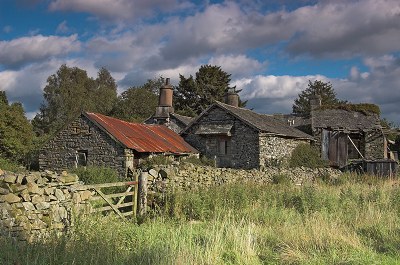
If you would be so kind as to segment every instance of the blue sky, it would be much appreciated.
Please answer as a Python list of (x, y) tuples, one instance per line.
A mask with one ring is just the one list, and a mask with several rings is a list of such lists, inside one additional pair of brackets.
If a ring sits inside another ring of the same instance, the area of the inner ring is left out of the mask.
[(242, 0), (232, 1), (138, 0), (0, 0), (0, 90), (5, 90), (10, 100), (22, 102), (29, 118), (34, 116), (43, 100), (42, 93), (47, 77), (55, 73), (62, 64), (80, 67), (94, 77), (100, 67), (106, 67), (117, 81), (119, 92), (158, 76), (169, 77), (174, 85), (178, 84), (179, 74), (194, 75), (202, 64), (219, 65), (227, 72), (232, 74), (232, 84), (242, 89), (241, 97), (248, 100), (248, 106), (261, 113), (290, 113), (294, 98), (307, 86), (308, 80), (322, 80), (331, 82), (339, 98), (356, 103), (365, 102), (379, 104), (383, 117), (400, 124), (400, 1), (396, 0)]

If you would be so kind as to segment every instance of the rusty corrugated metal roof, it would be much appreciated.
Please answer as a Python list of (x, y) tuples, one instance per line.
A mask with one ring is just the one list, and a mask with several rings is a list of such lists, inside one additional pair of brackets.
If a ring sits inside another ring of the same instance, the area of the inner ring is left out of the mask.
[(100, 126), (118, 141), (129, 149), (133, 149), (139, 152), (162, 153), (173, 153), (177, 154), (184, 153), (198, 153), (195, 149), (185, 142), (183, 138), (173, 131), (162, 125), (152, 125), (128, 122), (96, 113), (90, 113), (86, 112), (84, 114), (87, 118), (96, 123)]

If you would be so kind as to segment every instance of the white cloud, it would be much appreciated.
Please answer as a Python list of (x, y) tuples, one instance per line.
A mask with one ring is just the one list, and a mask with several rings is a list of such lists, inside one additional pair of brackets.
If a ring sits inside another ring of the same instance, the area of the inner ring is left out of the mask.
[(211, 58), (207, 63), (213, 65), (221, 66), (222, 70), (230, 74), (234, 77), (237, 78), (250, 75), (248, 74), (253, 74), (262, 70), (265, 70), (267, 64), (266, 62), (262, 63), (254, 59), (250, 58), (243, 54), (235, 55), (229, 54), (231, 55), (221, 55)]
[(169, 11), (187, 6), (187, 5), (180, 3), (176, 0), (155, 0), (151, 1), (145, 0), (53, 0), (48, 7), (52, 11), (67, 11), (86, 12), (99, 17), (115, 21), (122, 20), (128, 20), (153, 15), (156, 10)]
[(67, 21), (65, 20), (59, 24), (56, 29), (56, 33), (66, 33), (70, 31), (69, 26), (68, 28)]
[(38, 35), (30, 37), (24, 37), (7, 41), (0, 41), (0, 64), (12, 67), (19, 66), (25, 64), (50, 58), (54, 56), (65, 55), (71, 52), (78, 51), (80, 48), (80, 43), (77, 39), (77, 35), (74, 34), (68, 37), (47, 36)]

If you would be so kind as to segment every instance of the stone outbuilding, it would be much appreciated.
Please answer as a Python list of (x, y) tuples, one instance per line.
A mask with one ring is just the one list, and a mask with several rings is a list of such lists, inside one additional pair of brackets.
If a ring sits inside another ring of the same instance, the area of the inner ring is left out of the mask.
[(373, 113), (335, 108), (328, 109), (324, 108), (320, 108), (311, 111), (311, 124), (313, 135), (315, 140), (315, 144), (321, 152), (321, 157), (326, 160), (329, 160), (332, 166), (342, 167), (348, 164), (352, 160), (362, 159), (365, 160), (381, 160), (387, 158), (387, 142), (382, 130), (378, 114)]
[(194, 148), (184, 141), (182, 137), (173, 131), (162, 125), (151, 125), (128, 122), (96, 113), (90, 113), (86, 112), (81, 114), (79, 118), (69, 124), (59, 132), (41, 148), (39, 156), (39, 164), (40, 170), (51, 170), (60, 171), (73, 168), (80, 166), (102, 166), (116, 169), (121, 176), (126, 176), (128, 168), (133, 168), (139, 164), (140, 160), (154, 154), (159, 154), (177, 156), (184, 156), (198, 152)]
[(348, 104), (336, 106), (325, 106), (321, 105), (321, 97), (315, 94), (310, 100), (311, 112), (309, 116), (302, 116), (291, 114), (276, 114), (275, 117), (288, 124), (292, 127), (297, 128), (312, 135), (314, 139), (313, 143), (320, 151), (321, 157), (329, 162), (331, 166), (342, 168), (349, 164), (352, 161), (360, 160), (369, 161), (380, 161), (389, 158), (387, 140), (382, 130), (379, 115), (375, 112), (370, 110), (377, 107), (370, 104)]
[(188, 116), (180, 115), (174, 112), (173, 103), (173, 87), (170, 83), (170, 79), (166, 77), (166, 82), (164, 86), (160, 87), (159, 99), (159, 103), (154, 114), (143, 122), (146, 124), (161, 124), (166, 126), (170, 129), (177, 133), (181, 133), (185, 127), (194, 119)]
[(227, 93), (226, 100), (227, 104), (217, 101), (208, 108), (191, 122), (188, 126), (181, 134), (187, 142), (200, 151), (202, 155), (215, 160), (218, 167), (246, 168), (259, 168), (265, 166), (276, 166), (286, 161), (290, 156), (294, 148), (301, 143), (309, 143), (313, 137), (284, 123), (275, 118), (271, 115), (259, 114), (247, 109), (238, 107), (238, 96), (234, 93)]

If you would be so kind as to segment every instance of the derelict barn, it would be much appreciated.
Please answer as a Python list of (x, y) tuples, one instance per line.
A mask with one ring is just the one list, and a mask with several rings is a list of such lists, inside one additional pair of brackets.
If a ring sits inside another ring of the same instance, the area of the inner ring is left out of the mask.
[(287, 160), (290, 156), (292, 151), (300, 143), (310, 143), (312, 137), (281, 122), (270, 115), (259, 114), (247, 109), (238, 107), (238, 97), (236, 93), (227, 94), (227, 104), (216, 102), (191, 122), (188, 126), (181, 134), (185, 140), (207, 157), (215, 159), (217, 167), (248, 168), (258, 168), (264, 166), (275, 166)]
[(352, 161), (356, 160), (373, 161), (371, 160), (379, 161), (388, 158), (387, 147), (387, 142), (381, 126), (379, 116), (374, 113), (363, 111), (358, 111), (336, 108), (321, 108), (318, 96), (312, 104), (311, 119), (311, 124), (313, 135), (316, 141), (315, 144), (321, 151), (321, 158), (329, 160), (331, 165), (341, 168), (347, 165)]
[(121, 176), (126, 176), (128, 168), (134, 168), (143, 159), (152, 154), (160, 154), (182, 156), (198, 152), (183, 140), (179, 135), (163, 125), (150, 125), (128, 122), (96, 113), (82, 113), (78, 119), (68, 125), (58, 133), (40, 150), (39, 161), (40, 170), (49, 169), (59, 171), (74, 168), (80, 166), (100, 166), (109, 167), (117, 170)]

